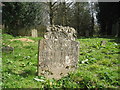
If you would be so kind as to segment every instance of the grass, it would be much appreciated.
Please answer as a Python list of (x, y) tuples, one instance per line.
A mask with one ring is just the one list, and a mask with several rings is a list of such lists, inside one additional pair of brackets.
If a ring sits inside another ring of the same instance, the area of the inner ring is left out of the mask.
[[(120, 84), (119, 80), (120, 80), (119, 76), (120, 72), (118, 68), (120, 64), (119, 59), (120, 61), (119, 53), (120, 55), (120, 50), (119, 52), (120, 46), (120, 39), (118, 38), (82, 38), (76, 40), (80, 42), (80, 53), (78, 67), (76, 71), (72, 73), (72, 72), (67, 75), (69, 76), (64, 77), (59, 80), (49, 79), (48, 81), (45, 77), (36, 75), (37, 71), (37, 64), (38, 44), (38, 40), (43, 38), (37, 37), (39, 38), (25, 37), (14, 37), (10, 35), (4, 34), (3, 35), (3, 46), (9, 46), (7, 45), (14, 47), (14, 52), (3, 52), (2, 55), (2, 88), (119, 88)], [(15, 39), (18, 38), (26, 38), (34, 40), (36, 42), (28, 42), (14, 41), (10, 41), (10, 39)], [(106, 40), (106, 42), (107, 42), (105, 46), (101, 46), (100, 44), (102, 40)], [(42, 81), (38, 81), (34, 79), (37, 78), (41, 80)]]

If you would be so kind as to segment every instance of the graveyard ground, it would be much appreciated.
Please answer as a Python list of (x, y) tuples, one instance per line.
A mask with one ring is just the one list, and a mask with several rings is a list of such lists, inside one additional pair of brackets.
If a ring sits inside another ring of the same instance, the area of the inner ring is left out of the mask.
[[(48, 80), (42, 76), (37, 77), (39, 76), (36, 75), (37, 69), (37, 64), (38, 44), (38, 40), (42, 38), (22, 37), (14, 37), (10, 35), (4, 34), (3, 35), (3, 42), (2, 40), (3, 46), (8, 46), (14, 47), (14, 51), (10, 51), (4, 52), (2, 54), (2, 87), (5, 88), (119, 88), (120, 84), (118, 75), (120, 74), (120, 70), (118, 69), (120, 65), (120, 55), (119, 57), (120, 51), (119, 52), (120, 46), (120, 39), (116, 38), (81, 38), (76, 40), (80, 42), (80, 52), (78, 68), (74, 73), (70, 73), (68, 76), (64, 77), (58, 81), (53, 79)], [(17, 39), (19, 38), (27, 38), (32, 40), (35, 42), (17, 41), (19, 40), (11, 41), (9, 40), (13, 39)], [(106, 44), (102, 46), (100, 44), (102, 40), (106, 40)]]

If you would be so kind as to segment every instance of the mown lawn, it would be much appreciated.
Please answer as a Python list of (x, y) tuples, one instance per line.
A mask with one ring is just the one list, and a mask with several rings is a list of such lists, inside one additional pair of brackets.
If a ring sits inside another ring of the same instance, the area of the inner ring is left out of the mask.
[[(120, 64), (120, 50), (119, 52), (120, 46), (120, 39), (118, 38), (82, 38), (76, 40), (80, 42), (80, 51), (79, 62), (78, 67), (76, 71), (72, 73), (69, 73), (69, 75), (59, 80), (56, 80), (52, 79), (48, 80), (42, 76), (37, 77), (39, 76), (36, 75), (37, 71), (37, 64), (38, 44), (38, 40), (42, 38), (38, 37), (40, 38), (24, 37), (14, 37), (10, 35), (4, 34), (2, 39), (3, 41), (3, 46), (8, 46), (14, 47), (14, 51), (12, 52), (3, 52), (2, 55), (2, 88), (119, 88), (120, 84), (119, 80), (120, 80), (119, 76), (120, 72), (119, 68)], [(18, 38), (26, 38), (34, 40), (36, 42), (30, 42), (14, 41), (10, 41), (10, 39), (15, 39)], [(100, 44), (102, 40), (103, 40), (107, 41), (105, 46), (101, 46)], [(41, 80), (39, 81), (35, 80), (35, 78), (37, 78)]]

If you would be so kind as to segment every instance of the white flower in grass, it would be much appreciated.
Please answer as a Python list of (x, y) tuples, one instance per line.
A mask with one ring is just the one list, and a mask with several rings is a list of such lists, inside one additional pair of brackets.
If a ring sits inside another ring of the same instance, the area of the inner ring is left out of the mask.
[(34, 78), (34, 80), (44, 82), (44, 80), (36, 78)]
[(114, 45), (119, 45), (116, 43), (114, 43)]
[(88, 61), (88, 59), (84, 60), (83, 59), (82, 64)]

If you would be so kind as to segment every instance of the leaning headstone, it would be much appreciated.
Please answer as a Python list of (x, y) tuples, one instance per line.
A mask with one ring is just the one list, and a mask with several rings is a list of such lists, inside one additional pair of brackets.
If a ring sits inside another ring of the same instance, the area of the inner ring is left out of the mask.
[(33, 29), (31, 33), (32, 33), (32, 37), (38, 37), (38, 34), (36, 29)]
[(38, 64), (38, 75), (43, 75), (47, 78), (61, 79), (60, 78), (67, 75), (70, 71), (74, 71), (76, 68), (77, 62), (78, 64), (79, 50), (79, 44), (76, 40), (75, 42), (75, 36), (76, 32), (74, 28), (69, 27), (55, 26), (49, 26), (47, 29), (47, 31), (45, 35), (44, 36), (45, 39), (40, 40), (39, 43), (39, 55), (38, 59), (39, 57)]

